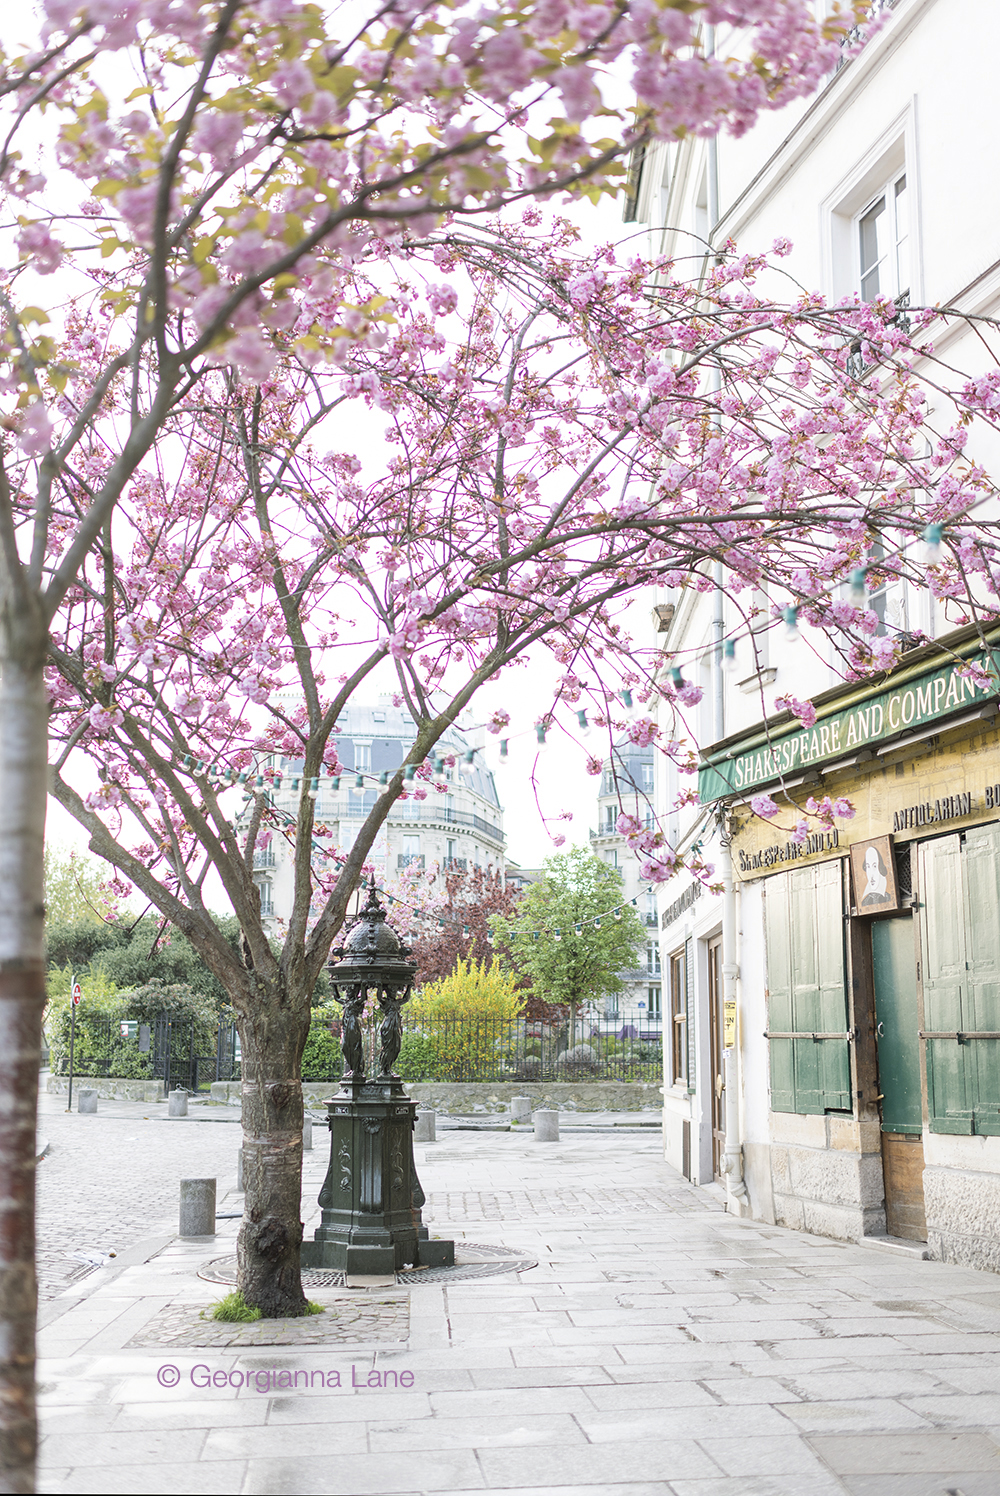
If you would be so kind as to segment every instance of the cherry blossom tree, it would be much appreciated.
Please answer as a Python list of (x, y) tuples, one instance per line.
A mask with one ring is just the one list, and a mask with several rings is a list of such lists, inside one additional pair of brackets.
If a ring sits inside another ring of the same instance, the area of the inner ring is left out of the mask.
[[(48, 701), (42, 681), (50, 634), (60, 680), (93, 690), (94, 702), (59, 747), (62, 755), (104, 739), (114, 766), (134, 720), (115, 696), (119, 648), (158, 679), (164, 646), (129, 631), (128, 617), (148, 618), (116, 573), (116, 551), (155, 556), (150, 575), (188, 583), (199, 597), (213, 542), (223, 564), (244, 568), (248, 589), (272, 565), (272, 609), (293, 657), (326, 645), (300, 636), (299, 613), (320, 581), (300, 552), (286, 561), (272, 505), (305, 504), (339, 580), (363, 591), (349, 530), (332, 540), (319, 515), (331, 492), (357, 495), (347, 456), (325, 468), (310, 458), (298, 490), (298, 451), (336, 408), (327, 380), (348, 371), (378, 392), (382, 351), (394, 345), (404, 301), (356, 269), (397, 253), (403, 236), (429, 236), (452, 214), (467, 222), (517, 201), (566, 189), (597, 194), (613, 185), (623, 155), (654, 134), (747, 129), (759, 112), (808, 93), (832, 66), (844, 31), (867, 11), (861, 0), (819, 24), (808, 0), (551, 0), (473, 9), (448, 2), (320, 9), (286, 0), (119, 0), (115, 3), (45, 0), (41, 36), (0, 56), (3, 125), (0, 170), (9, 252), (0, 286), (3, 327), (0, 422), (7, 434), (0, 465), (0, 872), (10, 895), (0, 912), (0, 1091), (7, 1099), (0, 1145), (4, 1218), (2, 1267), (9, 1318), (2, 1383), (4, 1457), (15, 1490), (32, 1483), (33, 1137), (38, 1040), (44, 996), (42, 858)], [(273, 981), (255, 932), (250, 878), (241, 879), (224, 815), (179, 779), (162, 790), (171, 832), (157, 824), (153, 850), (174, 860), (154, 903), (171, 917), (198, 905), (187, 838), (194, 837), (216, 869), (228, 857), (227, 888), (248, 935), (236, 986)], [(171, 764), (161, 710), (193, 734), (202, 663), (192, 665), (189, 703), (147, 692), (148, 773)], [(305, 671), (306, 753), (319, 767), (338, 695), (367, 678), (361, 663), (330, 693), (318, 662), (312, 686)], [(384, 598), (396, 657), (461, 603), (437, 600), (429, 616), (417, 587)], [(293, 1239), (260, 1228), (273, 1286), (259, 1293), (271, 1308), (299, 1304)], [(341, 897), (333, 894), (308, 947), (292, 939), (295, 992), (306, 986), (338, 924)], [(273, 644), (250, 620), (242, 676), (266, 696)], [(733, 57), (704, 52), (701, 23), (741, 28)], [(624, 120), (604, 103), (610, 75), (632, 80), (638, 103)], [(275, 1080), (266, 1105), (291, 1136), (298, 1105)], [(78, 807), (89, 817), (112, 813), (116, 782), (108, 765), (104, 801)], [(222, 655), (231, 647), (208, 626), (199, 648)], [(99, 659), (86, 654), (97, 608), (103, 633)], [(416, 718), (435, 722), (426, 679)], [(251, 507), (232, 491), (238, 460)], [(253, 558), (239, 518), (253, 512)], [(291, 1220), (292, 1194), (284, 1193), (275, 1218)], [(417, 733), (415, 753), (433, 746), (431, 727)], [(451, 294), (443, 289), (433, 313), (447, 317)], [(72, 634), (77, 615), (87, 617), (84, 643)], [(404, 555), (413, 531), (391, 530)], [(104, 856), (112, 832), (92, 830)], [(197, 519), (191, 483), (207, 497)], [(573, 293), (583, 308), (590, 281)], [(214, 696), (215, 724), (228, 719)]]
[[(312, 991), (392, 803), (448, 791), (438, 740), (483, 687), (536, 648), (549, 650), (560, 674), (543, 730), (569, 751), (583, 710), (607, 737), (607, 752), (622, 733), (693, 768), (693, 739), (683, 715), (701, 694), (627, 635), (617, 614), (627, 597), (654, 583), (711, 585), (710, 564), (721, 560), (737, 599), (761, 583), (837, 641), (848, 672), (885, 668), (897, 646), (872, 635), (873, 613), (838, 594), (879, 541), (879, 573), (924, 575), (909, 543), (943, 519), (954, 558), (934, 567), (934, 585), (985, 614), (1000, 582), (991, 527), (962, 518), (995, 493), (987, 473), (962, 456), (967, 421), (993, 418), (996, 383), (960, 381), (949, 399), (955, 420), (920, 457), (932, 429), (915, 363), (946, 373), (898, 324), (896, 308), (776, 304), (757, 289), (772, 262), (729, 253), (706, 277), (682, 278), (679, 267), (574, 253), (570, 225), (536, 227), (534, 208), (519, 227), (469, 231), (454, 225), (357, 263), (341, 293), (352, 306), (381, 301), (385, 338), (357, 342), (329, 369), (300, 356), (298, 318), (274, 336), (275, 368), (258, 384), (229, 369), (205, 374), (161, 419), (158, 440), (51, 621), (48, 657), (52, 792), (89, 833), (91, 846), (187, 937), (230, 996), (243, 1038), (246, 1209), (238, 1244), (241, 1290), (267, 1314), (299, 1313), (301, 1061)], [(387, 680), (414, 721), (414, 740), (348, 849), (335, 846), (315, 804), (341, 776), (336, 723), (347, 704)], [(281, 953), (264, 934), (253, 855), (273, 835), (290, 841), (296, 886)], [(680, 862), (662, 829), (624, 808), (619, 823), (650, 881), (669, 878)], [(82, 506), (116, 459), (95, 439), (62, 474), (60, 515)], [(243, 953), (234, 953), (205, 906), (208, 875), (218, 878), (243, 930)], [(860, 382), (848, 366), (859, 340), (873, 371)], [(676, 711), (672, 734), (657, 726), (655, 706), (664, 698)], [(273, 803), (287, 779), (298, 800), (292, 818)], [(821, 819), (850, 809), (815, 805)]]

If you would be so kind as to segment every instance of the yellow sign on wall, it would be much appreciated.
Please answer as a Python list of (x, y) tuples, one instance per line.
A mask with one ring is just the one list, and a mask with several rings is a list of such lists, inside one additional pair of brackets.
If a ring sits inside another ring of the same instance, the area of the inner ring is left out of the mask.
[[(827, 778), (822, 787), (810, 786), (793, 791), (772, 820), (764, 821), (742, 806), (736, 812), (738, 824), (731, 847), (736, 877), (749, 879), (787, 870), (790, 866), (845, 854), (850, 844), (889, 833), (904, 842), (983, 821), (1000, 819), (1000, 743), (995, 725), (984, 726), (981, 731), (902, 762), (886, 764), (878, 761)], [(852, 819), (838, 818), (833, 829), (820, 828), (804, 807), (810, 795), (850, 799), (856, 813)], [(792, 834), (802, 817), (813, 826), (803, 842), (793, 841)]]

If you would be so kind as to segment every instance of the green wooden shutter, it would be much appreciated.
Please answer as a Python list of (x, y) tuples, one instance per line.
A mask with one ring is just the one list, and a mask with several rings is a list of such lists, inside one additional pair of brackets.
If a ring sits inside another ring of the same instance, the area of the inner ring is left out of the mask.
[[(791, 925), (789, 903), (791, 874), (775, 875), (767, 880), (765, 891), (765, 915), (767, 966), (767, 1021), (769, 1029), (781, 1032), (793, 1030), (792, 998)], [(770, 1045), (771, 1110), (796, 1113), (795, 1095), (793, 1040), (771, 1039)]]
[[(971, 1026), (967, 1012), (967, 986), (966, 919), (963, 892), (961, 837), (953, 834), (920, 844), (920, 908), (923, 961), (924, 1030), (951, 1032), (967, 1030)], [(971, 1133), (973, 1129), (973, 1104), (968, 1085), (965, 1048), (951, 1039), (928, 1039), (926, 1045), (930, 1130), (941, 1133)]]
[[(921, 848), (921, 912), (924, 959), (924, 1023), (926, 1032), (969, 1033), (1000, 1030), (1000, 827), (992, 824), (926, 843)], [(933, 1038), (926, 1040), (930, 1131), (941, 1133), (1000, 1135), (1000, 1040)]]
[[(1000, 1032), (1000, 827), (996, 823), (970, 830), (965, 835), (963, 863), (965, 894), (968, 1020), (970, 1030)], [(974, 1040), (960, 1046), (970, 1078), (968, 1087), (974, 1116), (974, 1129), (977, 1134), (1000, 1135), (1000, 1040)]]
[[(841, 864), (836, 860), (769, 878), (765, 897), (768, 971), (768, 1032), (802, 1034), (802, 1038), (771, 1038), (771, 1110), (811, 1114), (851, 1110), (850, 1061), (845, 970)], [(817, 1039), (812, 1035), (835, 1033), (844, 1037)]]

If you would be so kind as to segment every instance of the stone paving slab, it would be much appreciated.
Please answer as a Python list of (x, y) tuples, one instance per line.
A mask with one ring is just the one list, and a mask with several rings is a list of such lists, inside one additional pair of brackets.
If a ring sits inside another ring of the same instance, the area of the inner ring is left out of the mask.
[[(392, 1300), (411, 1309), (408, 1341), (282, 1345), (156, 1345), (139, 1343), (160, 1323), (191, 1324), (220, 1291), (197, 1277), (199, 1266), (233, 1247), (236, 1221), (205, 1242), (153, 1241), (151, 1230), (169, 1228), (175, 1194), (158, 1219), (152, 1206), (126, 1266), (107, 1265), (49, 1302), (50, 1322), (42, 1333), (43, 1491), (314, 1492), (363, 1496), (505, 1491), (524, 1496), (951, 1496), (1000, 1496), (1000, 1337), (990, 1322), (1000, 1303), (1000, 1279), (973, 1270), (888, 1254), (727, 1217), (714, 1194), (692, 1188), (665, 1165), (654, 1137), (596, 1133), (540, 1148), (530, 1135), (449, 1135), (447, 1146), (417, 1146), (418, 1169), (433, 1206), (426, 1216), (434, 1234), (501, 1243), (539, 1262), (534, 1269), (477, 1282), (420, 1284)], [(156, 1138), (228, 1138), (228, 1128), (161, 1128), (138, 1135), (144, 1159), (158, 1159)], [(305, 1213), (310, 1231), (325, 1160), (320, 1148), (305, 1160)], [(104, 1155), (97, 1146), (77, 1159), (77, 1192), (98, 1188)], [(97, 1118), (91, 1141), (102, 1132), (113, 1152), (129, 1118)], [(384, 1293), (338, 1290), (333, 1297), (369, 1313)], [(231, 1147), (220, 1141), (217, 1168), (223, 1181)], [(124, 1188), (130, 1172), (113, 1164), (113, 1189)]]

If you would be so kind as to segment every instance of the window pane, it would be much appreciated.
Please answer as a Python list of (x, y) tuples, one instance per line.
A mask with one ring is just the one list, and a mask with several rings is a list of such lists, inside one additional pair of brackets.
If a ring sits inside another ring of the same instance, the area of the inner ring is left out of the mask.
[(880, 280), (880, 267), (885, 254), (885, 235), (887, 226), (885, 220), (886, 200), (884, 194), (862, 217), (859, 222), (862, 298), (867, 301), (874, 298), (882, 288)]
[(895, 202), (896, 270), (897, 294), (909, 289), (909, 262), (908, 233), (909, 225), (908, 196), (906, 176), (904, 175), (897, 180), (894, 190)]

